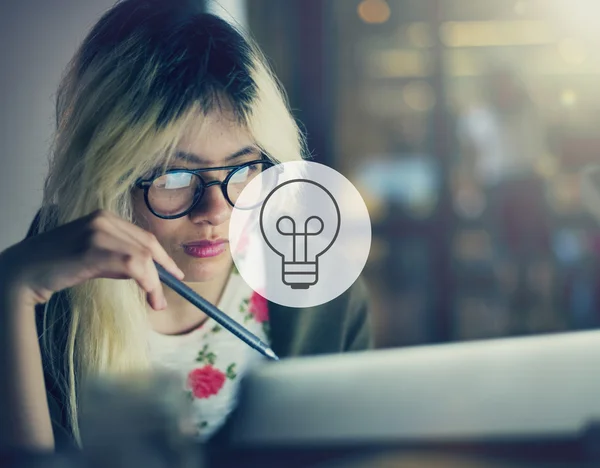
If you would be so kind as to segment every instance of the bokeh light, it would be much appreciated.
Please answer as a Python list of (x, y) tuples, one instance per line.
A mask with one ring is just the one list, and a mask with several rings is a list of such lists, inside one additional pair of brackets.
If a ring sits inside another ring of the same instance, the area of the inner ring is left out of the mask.
[(562, 105), (566, 107), (570, 107), (574, 106), (577, 102), (577, 94), (571, 89), (564, 89), (561, 93), (560, 97), (560, 101)]
[(357, 10), (360, 18), (365, 22), (369, 24), (377, 24), (384, 23), (389, 20), (391, 13), (388, 3), (384, 0), (363, 0), (358, 6)]

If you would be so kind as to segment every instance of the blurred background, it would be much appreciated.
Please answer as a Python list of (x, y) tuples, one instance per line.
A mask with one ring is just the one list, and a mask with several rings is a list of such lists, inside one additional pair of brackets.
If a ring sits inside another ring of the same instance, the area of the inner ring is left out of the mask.
[(580, 172), (584, 166), (600, 159), (600, 57), (595, 52), (600, 45), (597, 23), (600, 5), (596, 0), (327, 0), (220, 2), (224, 10), (246, 12), (238, 16), (266, 52), (289, 95), (294, 112), (305, 128), (314, 158), (339, 170), (359, 188), (369, 207), (373, 225), (373, 244), (365, 275), (371, 289), (378, 347), (387, 347), (594, 328), (600, 324), (600, 230), (580, 201)]
[[(373, 243), (365, 274), (371, 292), (377, 347), (386, 347), (587, 329), (600, 326), (600, 227), (582, 207), (580, 195), (580, 170), (600, 157), (600, 57), (595, 53), (600, 43), (596, 19), (600, 13), (598, 0), (220, 0), (199, 0), (209, 10), (225, 16), (247, 30), (265, 51), (289, 96), (294, 113), (306, 132), (314, 159), (334, 167), (356, 184), (368, 205), (373, 225)], [(87, 31), (114, 0), (27, 0), (2, 4), (0, 13), (1, 97), (0, 153), (3, 159), (0, 189), (0, 209), (3, 215), (0, 249), (21, 240), (39, 205), (53, 120), (53, 101), (60, 74)]]

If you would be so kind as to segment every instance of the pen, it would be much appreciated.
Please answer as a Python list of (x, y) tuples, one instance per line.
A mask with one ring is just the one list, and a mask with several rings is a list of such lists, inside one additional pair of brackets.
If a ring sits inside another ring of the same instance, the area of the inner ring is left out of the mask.
[(222, 326), (228, 330), (244, 342), (270, 359), (275, 360), (279, 360), (278, 356), (274, 353), (272, 349), (258, 337), (220, 310), (166, 270), (158, 263), (154, 262), (158, 272), (160, 280), (172, 289), (204, 312)]

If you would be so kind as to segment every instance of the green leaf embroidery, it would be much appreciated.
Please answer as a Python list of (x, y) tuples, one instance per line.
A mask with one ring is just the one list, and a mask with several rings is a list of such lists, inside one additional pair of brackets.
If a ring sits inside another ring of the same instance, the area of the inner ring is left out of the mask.
[(206, 354), (205, 359), (210, 365), (214, 365), (215, 364), (216, 356), (213, 352), (210, 352)]
[[(212, 353), (208, 353), (208, 346), (206, 343), (202, 349), (203, 350), (200, 350), (196, 359), (197, 362), (203, 362), (207, 361), (211, 364), (214, 364), (214, 354)], [(210, 362), (211, 357), (210, 356), (212, 355), (213, 362)]]
[(215, 325), (212, 329), (211, 331), (214, 333), (217, 333), (222, 330), (222, 327), (219, 325)]
[(229, 365), (226, 370), (226, 377), (230, 379), (230, 380), (234, 380), (237, 376), (235, 369), (236, 363), (233, 363)]

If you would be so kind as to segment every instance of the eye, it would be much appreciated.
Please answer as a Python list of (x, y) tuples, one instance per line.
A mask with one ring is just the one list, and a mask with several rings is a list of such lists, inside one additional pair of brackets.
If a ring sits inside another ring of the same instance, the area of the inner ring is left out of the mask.
[(185, 172), (174, 172), (166, 174), (159, 177), (154, 180), (153, 184), (156, 188), (168, 190), (173, 189), (177, 189), (189, 187), (192, 183), (193, 178), (193, 174)]
[(233, 174), (230, 180), (231, 183), (238, 183), (243, 182), (247, 179), (250, 172), (250, 168), (251, 167), (247, 166), (239, 169), (235, 169)]

